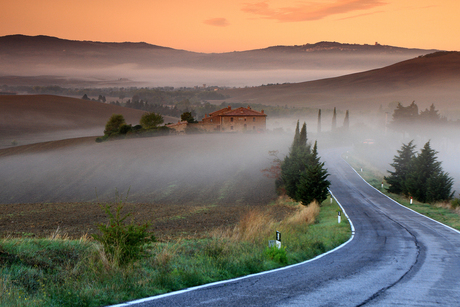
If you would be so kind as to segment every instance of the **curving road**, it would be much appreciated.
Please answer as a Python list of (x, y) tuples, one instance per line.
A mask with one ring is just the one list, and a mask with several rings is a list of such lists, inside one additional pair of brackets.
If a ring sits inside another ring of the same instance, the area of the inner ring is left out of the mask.
[(315, 260), (288, 268), (197, 288), (176, 293), (119, 305), (120, 306), (393, 306), (460, 306), (460, 233), (398, 205), (368, 185), (340, 158), (339, 151), (329, 151), (322, 156), (330, 173), (331, 190), (346, 211), (355, 228), (354, 237), (344, 246)]

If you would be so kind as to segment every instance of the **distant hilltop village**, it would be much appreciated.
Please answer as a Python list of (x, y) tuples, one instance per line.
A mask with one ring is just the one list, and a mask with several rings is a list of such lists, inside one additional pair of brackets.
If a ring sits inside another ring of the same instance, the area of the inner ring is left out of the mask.
[(264, 112), (264, 110), (259, 111), (252, 110), (250, 106), (246, 108), (242, 107), (232, 110), (231, 106), (205, 115), (205, 117), (200, 121), (196, 123), (189, 123), (186, 121), (179, 121), (178, 123), (166, 125), (170, 128), (175, 129), (177, 133), (184, 133), (186, 128), (194, 128), (202, 131), (213, 132), (247, 132), (251, 131), (256, 132), (264, 132), (266, 129), (266, 118), (267, 116)]

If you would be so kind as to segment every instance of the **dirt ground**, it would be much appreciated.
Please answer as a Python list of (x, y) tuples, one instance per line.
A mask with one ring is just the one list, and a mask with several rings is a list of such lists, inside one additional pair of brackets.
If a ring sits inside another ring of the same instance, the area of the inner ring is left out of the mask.
[[(106, 205), (99, 203), (68, 203), (42, 204), (27, 204), (1, 205), (2, 213), (0, 219), (0, 236), (25, 237), (49, 237), (55, 234), (77, 239), (97, 232), (96, 224), (107, 223), (108, 217), (100, 207)], [(233, 227), (245, 213), (252, 209), (266, 210), (266, 206), (227, 205), (223, 206), (216, 205), (212, 206), (196, 206), (172, 204), (166, 205), (162, 204), (130, 203), (124, 203), (123, 213), (132, 212), (135, 223), (150, 222), (152, 225), (150, 229), (160, 241), (181, 237), (192, 238), (204, 237), (213, 229), (221, 227)], [(287, 207), (279, 206), (270, 206), (273, 213), (280, 219), (293, 210)], [(116, 204), (112, 204), (112, 212), (115, 212)]]

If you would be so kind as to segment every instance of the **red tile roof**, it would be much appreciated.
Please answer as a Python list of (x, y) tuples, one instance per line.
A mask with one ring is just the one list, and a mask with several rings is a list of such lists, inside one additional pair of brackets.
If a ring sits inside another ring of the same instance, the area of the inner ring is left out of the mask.
[(260, 112), (247, 108), (241, 107), (234, 110), (233, 110), (220, 115), (223, 116), (268, 116), (262, 112)]

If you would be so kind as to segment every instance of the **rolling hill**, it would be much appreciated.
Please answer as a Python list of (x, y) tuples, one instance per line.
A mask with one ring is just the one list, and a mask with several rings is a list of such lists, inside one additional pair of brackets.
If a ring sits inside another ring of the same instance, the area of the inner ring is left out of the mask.
[(344, 109), (376, 110), (382, 103), (384, 107), (390, 102), (397, 101), (408, 104), (414, 100), (423, 108), (427, 107), (433, 102), (438, 108), (454, 110), (460, 109), (460, 52), (439, 52), (400, 62), (383, 68), (338, 77), (306, 82), (222, 90), (222, 94), (230, 96), (229, 102), (257, 103), (275, 105), (304, 106), (318, 108), (330, 108), (337, 107)]
[[(0, 72), (1, 82), (8, 85), (62, 84), (74, 85), (86, 81), (91, 81), (94, 86), (128, 85), (159, 86), (185, 84), (206, 84), (232, 86), (237, 84), (242, 86), (256, 84), (312, 80), (323, 77), (367, 70), (387, 65), (436, 51), (430, 50), (401, 48), (376, 44), (372, 45), (344, 44), (333, 42), (323, 42), (294, 46), (274, 46), (262, 49), (222, 53), (199, 53), (158, 46), (145, 43), (109, 43), (85, 41), (74, 41), (46, 36), (11, 35), (0, 37)], [(266, 71), (274, 72), (268, 79)], [(251, 78), (246, 77), (249, 71)], [(38, 76), (42, 78), (27, 78)]]
[[(103, 135), (105, 124), (112, 114), (122, 114), (128, 124), (138, 124), (143, 111), (126, 108), (98, 102), (66, 97), (46, 95), (0, 95), (0, 148), (10, 146), (13, 139), (20, 145), (68, 138)], [(165, 122), (174, 122), (178, 119), (170, 117), (165, 117)]]

